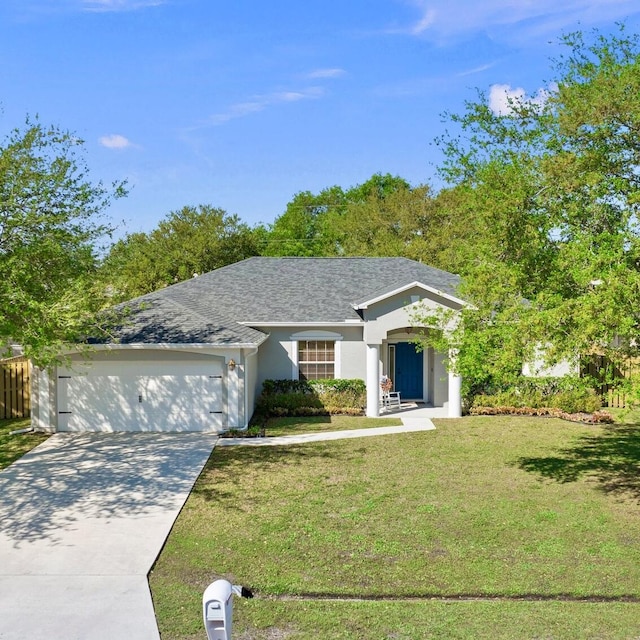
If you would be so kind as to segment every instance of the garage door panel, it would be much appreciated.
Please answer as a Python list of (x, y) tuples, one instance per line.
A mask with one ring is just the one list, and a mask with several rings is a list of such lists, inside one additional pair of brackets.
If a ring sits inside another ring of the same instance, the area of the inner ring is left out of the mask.
[(215, 361), (209, 364), (147, 362), (135, 367), (135, 374), (130, 363), (96, 363), (79, 375), (75, 372), (62, 371), (58, 382), (59, 430), (64, 431), (204, 431), (217, 430), (223, 426), (222, 365)]
[(135, 391), (135, 379), (131, 376), (85, 376), (70, 376), (60, 385), (66, 388), (60, 395), (59, 405), (60, 411), (59, 430), (78, 431), (111, 431), (130, 430), (126, 426), (135, 423), (136, 408), (133, 402), (133, 395)]
[(184, 376), (165, 375), (149, 377), (137, 377), (138, 393), (138, 423), (148, 431), (165, 430), (204, 430), (208, 425), (212, 428), (222, 426), (222, 378), (213, 379), (207, 375), (188, 375)]

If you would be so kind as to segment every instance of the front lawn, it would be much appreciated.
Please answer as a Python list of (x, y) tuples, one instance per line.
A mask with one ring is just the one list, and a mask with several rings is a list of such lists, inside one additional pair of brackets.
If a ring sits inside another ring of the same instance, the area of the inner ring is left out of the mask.
[(234, 639), (387, 638), (638, 638), (640, 612), (640, 427), (634, 425), (588, 426), (541, 418), (477, 417), (436, 421), (436, 431), (283, 447), (223, 447), (216, 449), (183, 510), (149, 579), (163, 640), (202, 638), (201, 599), (205, 587), (220, 576), (255, 589), (254, 600), (235, 600)]
[(11, 419), (7, 420), (0, 420), (0, 471), (11, 464), (33, 448), (47, 439), (50, 434), (34, 433), (29, 433), (10, 435), (11, 431), (27, 428), (30, 426), (30, 419)]
[(358, 416), (338, 415), (328, 415), (324, 416), (302, 417), (288, 417), (270, 418), (265, 427), (265, 435), (268, 437), (332, 431), (362, 429), (402, 425), (401, 419), (397, 417), (385, 418), (370, 418)]

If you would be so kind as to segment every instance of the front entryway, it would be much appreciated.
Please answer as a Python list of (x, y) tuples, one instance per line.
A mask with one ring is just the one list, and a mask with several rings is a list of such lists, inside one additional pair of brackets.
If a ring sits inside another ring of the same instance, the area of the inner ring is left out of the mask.
[(424, 394), (423, 383), (424, 379), (423, 366), (423, 352), (416, 352), (416, 346), (410, 342), (400, 342), (395, 345), (395, 370), (392, 374), (392, 378), (394, 382), (394, 390), (399, 391), (402, 399), (422, 399)]

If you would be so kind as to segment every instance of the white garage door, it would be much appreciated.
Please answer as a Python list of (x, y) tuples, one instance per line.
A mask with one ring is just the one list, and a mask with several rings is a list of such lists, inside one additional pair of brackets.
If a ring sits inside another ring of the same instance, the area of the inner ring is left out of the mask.
[(208, 360), (193, 362), (123, 361), (95, 362), (84, 368), (74, 366), (71, 370), (58, 370), (58, 429), (64, 431), (214, 431), (223, 426), (222, 361)]

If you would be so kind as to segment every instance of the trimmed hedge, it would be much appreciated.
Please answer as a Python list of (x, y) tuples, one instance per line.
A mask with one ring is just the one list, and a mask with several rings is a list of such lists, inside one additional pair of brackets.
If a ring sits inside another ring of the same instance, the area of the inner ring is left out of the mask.
[(538, 408), (524, 407), (502, 406), (490, 407), (479, 406), (471, 408), (470, 415), (505, 415), (528, 416), (555, 417), (574, 422), (579, 422), (592, 424), (607, 423), (613, 423), (615, 418), (608, 412), (603, 410), (599, 410), (592, 413), (582, 412), (569, 413), (557, 408)]
[(476, 395), (469, 412), (473, 415), (495, 415), (499, 414), (530, 415), (546, 415), (588, 422), (611, 422), (611, 416), (606, 412), (600, 411), (602, 404), (601, 398), (588, 384), (585, 380), (570, 377), (556, 378), (526, 378), (522, 377), (514, 387), (492, 393)]
[(593, 413), (602, 408), (601, 398), (592, 390), (582, 389), (561, 391), (548, 395), (544, 394), (537, 390), (531, 390), (524, 392), (517, 390), (506, 391), (492, 395), (480, 395), (475, 397), (472, 406), (472, 410), (477, 407), (508, 407), (537, 409), (544, 408), (553, 408), (569, 413)]
[(264, 381), (263, 386), (262, 393), (267, 395), (293, 393), (314, 394), (323, 393), (327, 391), (346, 392), (361, 394), (366, 394), (366, 386), (364, 381), (359, 379), (331, 379), (309, 380), (287, 380), (287, 379), (275, 380), (269, 379)]
[(363, 380), (357, 379), (324, 379), (320, 380), (265, 380), (262, 392), (256, 403), (256, 407), (252, 422), (261, 422), (271, 417), (340, 414), (361, 415), (364, 411), (364, 407), (366, 403), (366, 386)]

